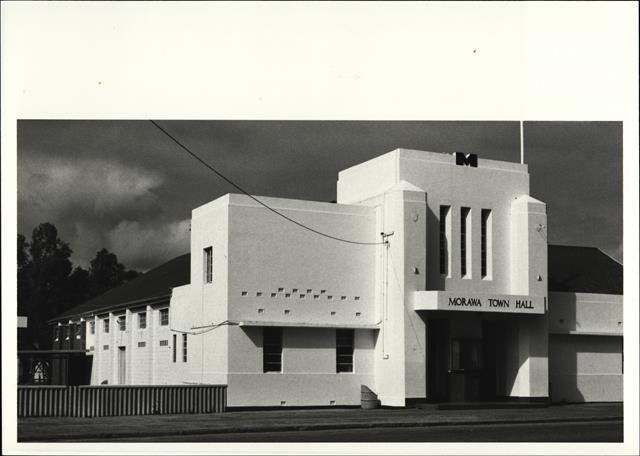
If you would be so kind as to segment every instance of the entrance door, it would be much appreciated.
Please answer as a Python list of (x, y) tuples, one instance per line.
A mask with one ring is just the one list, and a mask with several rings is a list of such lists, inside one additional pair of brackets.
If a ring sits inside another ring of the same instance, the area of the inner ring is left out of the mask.
[(441, 402), (448, 401), (449, 395), (447, 374), (449, 367), (449, 321), (446, 319), (441, 319), (429, 318), (427, 324), (427, 389), (428, 395), (427, 399), (431, 402)]
[(118, 384), (123, 385), (126, 383), (126, 354), (125, 347), (121, 346), (118, 351)]

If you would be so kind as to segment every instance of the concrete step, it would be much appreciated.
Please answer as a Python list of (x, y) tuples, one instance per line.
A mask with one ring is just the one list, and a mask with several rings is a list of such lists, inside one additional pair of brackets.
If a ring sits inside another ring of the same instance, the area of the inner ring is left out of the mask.
[(462, 410), (495, 409), (519, 409), (542, 408), (549, 406), (546, 402), (487, 402), (484, 401), (480, 402), (456, 402), (434, 403), (429, 403), (417, 404), (415, 408), (431, 410)]

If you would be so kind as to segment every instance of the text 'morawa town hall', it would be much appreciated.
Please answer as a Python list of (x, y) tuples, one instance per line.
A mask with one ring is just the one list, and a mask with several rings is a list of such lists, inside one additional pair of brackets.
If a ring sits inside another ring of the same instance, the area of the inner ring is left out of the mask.
[(338, 173), (337, 204), (287, 199), (258, 197), (263, 203), (299, 223), (332, 237), (322, 236), (284, 219), (246, 195), (229, 193), (192, 211), (190, 254), (180, 256), (138, 278), (66, 312), (53, 321), (57, 348), (85, 346), (93, 362), (86, 380), (93, 384), (227, 384), (229, 407), (360, 405), (362, 384), (374, 392), (383, 406), (403, 406), (416, 402), (500, 400), (622, 401), (622, 266), (595, 248), (548, 245), (546, 205), (530, 196), (528, 166), (457, 153), (448, 154), (399, 149)]

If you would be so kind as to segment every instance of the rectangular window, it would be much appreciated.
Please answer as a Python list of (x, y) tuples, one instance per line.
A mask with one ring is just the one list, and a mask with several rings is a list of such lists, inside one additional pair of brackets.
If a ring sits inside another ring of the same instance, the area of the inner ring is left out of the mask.
[(470, 262), (471, 250), (470, 246), (471, 238), (471, 209), (467, 207), (461, 207), (460, 232), (460, 247), (461, 275), (464, 277), (471, 277), (471, 272), (469, 266)]
[(146, 327), (146, 312), (140, 312), (139, 314), (138, 312), (138, 317), (139, 329), (145, 329)]
[(109, 349), (109, 345), (103, 345), (103, 350), (107, 350)]
[(263, 330), (263, 372), (282, 372), (282, 328), (273, 328), (265, 327)]
[(212, 247), (208, 247), (204, 249), (204, 259), (205, 279), (205, 283), (212, 283), (213, 273), (213, 256)]
[(169, 325), (169, 309), (168, 309), (164, 308), (166, 309), (161, 309), (159, 314), (160, 316), (160, 324), (161, 326), (165, 326)]
[(491, 210), (487, 209), (482, 209), (481, 214), (481, 274), (482, 278), (491, 278), (492, 262), (492, 221)]
[(103, 322), (103, 329), (104, 333), (109, 333), (109, 319), (104, 319)]
[(146, 343), (145, 341), (141, 341), (139, 342), (138, 343), (138, 347), (141, 348), (146, 347)]
[(160, 340), (159, 343), (160, 346), (168, 346), (168, 340)]
[(345, 330), (336, 330), (336, 372), (353, 372), (354, 337), (354, 329), (347, 329)]
[(126, 329), (126, 316), (119, 316), (117, 322), (118, 322), (119, 330), (121, 331), (125, 331)]
[(177, 337), (174, 333), (173, 338), (173, 347), (172, 356), (172, 360), (175, 364), (176, 360), (177, 348)]
[(187, 334), (183, 334), (182, 337), (183, 346), (182, 347), (182, 360), (183, 362), (187, 362)]
[(450, 228), (451, 224), (450, 217), (450, 206), (440, 206), (440, 217), (439, 221), (440, 227), (440, 273), (444, 275), (449, 275), (449, 271), (450, 233)]
[(90, 323), (90, 334), (95, 334), (95, 321), (88, 322)]

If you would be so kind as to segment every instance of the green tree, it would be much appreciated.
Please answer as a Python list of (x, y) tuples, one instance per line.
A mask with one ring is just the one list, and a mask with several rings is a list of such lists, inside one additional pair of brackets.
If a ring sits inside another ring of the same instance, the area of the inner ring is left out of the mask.
[[(72, 264), (70, 260), (71, 250), (68, 244), (59, 238), (56, 227), (50, 223), (42, 223), (33, 230), (31, 241), (28, 245), (28, 259), (22, 266), (24, 286), (28, 288), (22, 291), (19, 301), (23, 309), (27, 309), (28, 325), (27, 332), (31, 341), (36, 348), (48, 348), (51, 343), (47, 321), (73, 304), (67, 302), (68, 286), (68, 277), (72, 268)], [(26, 260), (19, 254), (19, 263)], [(27, 241), (22, 241), (24, 246)]]
[(34, 348), (45, 349), (51, 347), (51, 329), (47, 322), (63, 312), (89, 299), (138, 276), (138, 272), (126, 269), (117, 259), (116, 255), (104, 249), (100, 250), (92, 261), (89, 271), (78, 266), (74, 268), (70, 259), (72, 251), (69, 244), (59, 239), (56, 227), (50, 223), (42, 223), (33, 230), (30, 243), (20, 233), (17, 240), (18, 280), (18, 314), (28, 318), (28, 329), (19, 331), (19, 348)]
[(90, 281), (90, 295), (95, 296), (99, 295), (121, 284), (138, 276), (138, 272), (131, 270), (127, 270), (123, 264), (119, 263), (116, 255), (103, 248), (97, 252), (96, 256), (90, 263), (89, 275)]

